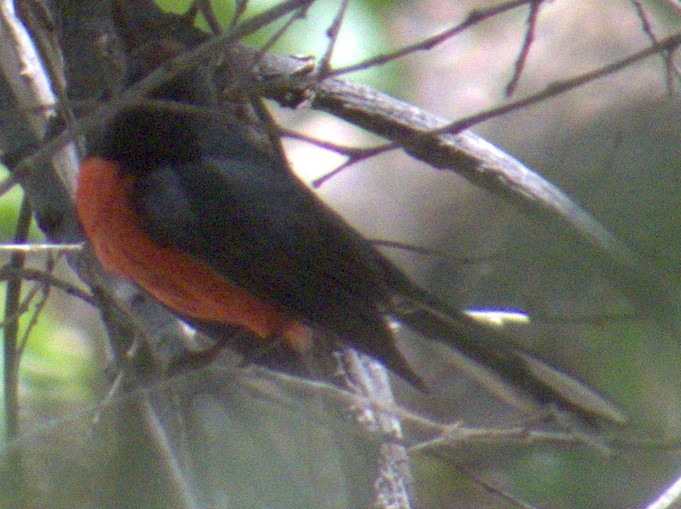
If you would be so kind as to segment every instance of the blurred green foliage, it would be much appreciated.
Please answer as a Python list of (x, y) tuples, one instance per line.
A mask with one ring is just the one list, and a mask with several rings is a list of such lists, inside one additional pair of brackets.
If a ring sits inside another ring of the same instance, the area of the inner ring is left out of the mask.
[[(63, 324), (63, 314), (50, 304), (64, 296), (56, 291), (52, 291), (45, 307), (39, 311), (39, 315), (34, 317), (34, 311), (41, 299), (41, 292), (34, 297), (29, 308), (20, 318), (19, 342), (25, 341), (25, 347), (22, 353), (20, 367), (20, 400), (22, 404), (39, 413), (41, 408), (66, 403), (71, 404), (93, 400), (92, 386), (97, 372), (91, 354), (79, 346), (74, 348), (73, 338), (68, 337), (72, 331)], [(0, 198), (0, 243), (12, 243), (23, 193), (20, 187), (16, 186)], [(44, 235), (33, 221), (29, 237), (29, 242), (44, 242)], [(28, 255), (26, 265), (40, 269), (45, 255)], [(23, 283), (22, 299), (26, 297), (35, 283)], [(0, 286), (0, 303), (4, 307), (6, 291), (6, 283)], [(5, 424), (4, 413), (5, 407), (0, 408), (0, 429), (4, 434)], [(0, 171), (0, 181), (9, 174), (3, 167)], [(7, 263), (10, 255), (2, 252), (3, 263)], [(4, 364), (0, 364), (0, 375), (4, 375)], [(1, 385), (0, 394), (4, 392), (4, 384)]]

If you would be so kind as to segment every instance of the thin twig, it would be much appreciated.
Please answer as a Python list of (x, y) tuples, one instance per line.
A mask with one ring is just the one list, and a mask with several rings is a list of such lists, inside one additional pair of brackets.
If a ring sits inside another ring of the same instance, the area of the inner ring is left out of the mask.
[(280, 129), (280, 133), (284, 136), (304, 141), (321, 148), (346, 156), (348, 159), (335, 168), (310, 183), (313, 188), (317, 189), (346, 169), (353, 165), (386, 152), (400, 148), (400, 144), (395, 142), (371, 147), (350, 147), (314, 138), (304, 134), (284, 129)]
[(149, 397), (149, 391), (145, 390), (140, 401), (147, 423), (147, 428), (152, 435), (153, 443), (157, 452), (164, 458), (162, 463), (176, 493), (180, 498), (183, 509), (202, 509), (206, 506), (199, 502), (199, 495), (196, 488), (196, 484), (191, 482), (191, 478), (178, 457), (176, 448), (173, 439), (164, 425), (162, 417)]
[[(254, 65), (258, 63), (263, 55), (267, 53), (272, 48), (276, 42), (280, 40), (293, 24), (298, 21), (303, 17), (306, 7), (302, 7), (297, 11), (291, 13), (289, 17), (280, 28), (276, 30), (274, 34), (267, 39), (259, 48), (259, 54), (255, 59), (253, 63)], [(249, 77), (244, 75), (244, 80), (247, 81)]]
[(392, 248), (429, 256), (434, 256), (445, 257), (444, 253), (436, 250), (415, 245), (403, 242), (384, 239), (368, 239), (372, 244), (379, 247)]
[[(16, 322), (23, 314), (27, 312), (35, 296), (40, 290), (42, 286), (40, 283), (32, 286), (27, 295), (22, 298), (13, 315), (6, 315), (2, 321), (0, 321), (0, 328), (4, 328), (9, 324)], [(21, 349), (17, 346), (17, 350), (19, 357), (21, 354)]]
[(235, 0), (235, 12), (229, 28), (234, 28), (241, 19), (248, 8), (249, 0)]
[(329, 180), (333, 178), (351, 166), (356, 164), (364, 160), (375, 157), (381, 154), (400, 147), (396, 142), (392, 144), (387, 144), (370, 149), (367, 149), (350, 157), (340, 165), (324, 175), (312, 181), (312, 188), (319, 188)]
[(395, 60), (419, 51), (427, 51), (475, 25), (493, 17), (537, 0), (514, 0), (486, 9), (474, 10), (470, 12), (466, 19), (462, 22), (433, 36), (411, 45), (405, 46), (391, 53), (376, 56), (355, 64), (344, 67), (337, 68), (327, 74), (327, 77), (336, 77), (345, 74), (370, 68), (388, 63)]
[(194, 0), (194, 5), (198, 7), (198, 9), (203, 16), (209, 27), (213, 35), (218, 35), (222, 33), (222, 28), (213, 8), (212, 3), (208, 0)]
[(71, 296), (78, 298), (90, 305), (97, 306), (97, 302), (91, 294), (72, 284), (57, 277), (40, 270), (34, 269), (15, 269), (8, 267), (3, 267), (0, 271), (0, 281), (5, 280), (9, 280), (12, 278), (21, 278), (26, 280), (35, 281), (45, 284), (48, 284), (58, 289)]
[(335, 17), (331, 24), (327, 29), (326, 34), (329, 40), (326, 50), (320, 61), (318, 72), (318, 78), (320, 81), (326, 78), (328, 75), (335, 47), (337, 43), (342, 25), (348, 8), (349, 0), (341, 0), (341, 2)]
[(306, 142), (317, 147), (321, 148), (343, 155), (350, 157), (363, 154), (367, 152), (373, 152), (377, 149), (383, 148), (383, 146), (369, 147), (354, 147), (340, 144), (326, 140), (322, 140), (297, 131), (290, 130), (283, 127), (278, 127), (279, 134), (284, 137), (295, 139)]
[(677, 503), (681, 500), (681, 477), (679, 477), (654, 501), (650, 504), (646, 506), (646, 509), (671, 509), (674, 507), (678, 507)]
[(507, 490), (494, 485), (484, 479), (483, 479), (470, 469), (459, 464), (450, 465), (457, 470), (463, 475), (479, 486), (485, 491), (495, 497), (508, 502), (513, 506), (522, 509), (538, 509), (538, 507), (527, 503), (521, 500)]
[(83, 248), (83, 243), (61, 244), (36, 244), (32, 243), (18, 244), (4, 244), (0, 243), (0, 252), (22, 252), (28, 254), (35, 254), (47, 252), (80, 252)]
[(616, 73), (631, 66), (635, 63), (664, 51), (669, 51), (681, 45), (681, 33), (677, 33), (662, 40), (658, 43), (615, 62), (565, 80), (557, 81), (549, 85), (543, 90), (518, 100), (472, 115), (463, 118), (423, 134), (455, 134), (481, 123), (514, 111), (520, 110), (548, 99), (565, 93), (597, 80)]
[[(445, 436), (443, 440), (458, 445), (463, 444), (467, 441), (499, 444), (517, 443), (534, 445), (543, 443), (560, 444), (584, 444), (584, 438), (579, 434), (568, 432), (548, 432), (532, 430), (525, 427), (501, 428), (471, 428), (463, 426), (459, 423), (449, 424), (437, 422), (394, 404), (390, 404), (344, 390), (327, 383), (298, 377), (260, 367), (244, 368), (242, 381), (246, 384), (252, 375), (256, 379), (263, 378), (274, 381), (279, 385), (285, 388), (308, 391), (312, 394), (323, 395), (348, 406), (356, 405), (365, 408), (372, 408), (385, 414), (398, 417), (402, 423), (407, 423), (423, 433), (431, 433), (436, 435), (435, 440)], [(432, 447), (435, 441), (429, 441), (419, 445), (410, 446), (410, 450), (415, 451)]]
[(512, 77), (506, 88), (505, 92), (507, 97), (511, 97), (515, 91), (523, 70), (528, 58), (531, 46), (534, 40), (539, 11), (543, 0), (535, 0), (530, 3), (530, 10), (527, 21), (527, 27), (521, 50), (514, 64), (514, 72)]
[[(32, 302), (34, 296), (40, 293), (41, 297), (34, 308), (19, 344), (19, 353), (22, 354), (33, 330), (37, 323), (41, 313), (48, 301), (51, 287), (49, 283), (42, 283), (34, 286), (29, 294), (30, 298)], [(54, 260), (52, 256), (48, 255), (45, 272), (47, 275), (52, 275), (54, 268)]]
[[(262, 380), (267, 380), (286, 390), (324, 397), (348, 407), (359, 406), (373, 409), (399, 418), (402, 422), (407, 423), (420, 433), (435, 434), (435, 439), (410, 446), (409, 451), (430, 454), (433, 449), (447, 445), (448, 439), (453, 447), (464, 446), (467, 442), (505, 446), (510, 444), (533, 446), (544, 444), (569, 446), (584, 443), (580, 436), (568, 431), (547, 431), (533, 430), (526, 427), (494, 428), (467, 427), (459, 423), (451, 424), (437, 422), (394, 404), (390, 404), (356, 394), (327, 383), (291, 375), (261, 367), (228, 367), (212, 365), (198, 370), (185, 372), (157, 381), (151, 386), (142, 386), (126, 391), (115, 390), (106, 404), (114, 406), (143, 396), (151, 391), (170, 389), (179, 383), (189, 383), (193, 376), (200, 380), (207, 376), (213, 376), (221, 380), (229, 379), (258, 394), (271, 398), (273, 394), (270, 386), (262, 384)], [(19, 446), (25, 441), (85, 417), (91, 417), (102, 410), (101, 403), (94, 403), (61, 419), (52, 419), (43, 426), (34, 426), (16, 440), (0, 447), (0, 455)], [(667, 441), (644, 440), (639, 444), (635, 442), (626, 442), (613, 438), (607, 444), (616, 446), (621, 442), (630, 447), (648, 449), (667, 450), (681, 445)], [(440, 442), (440, 435), (446, 438)]]
[[(20, 434), (19, 425), (19, 373), (20, 357), (18, 348), (19, 318), (16, 314), (20, 304), (22, 284), (22, 279), (18, 277), (8, 279), (5, 300), (5, 316), (12, 316), (15, 318), (4, 326), (4, 402), (6, 435), (9, 441), (13, 440)], [(14, 490), (20, 493), (24, 493), (26, 486), (26, 481), (21, 451), (17, 450), (10, 455), (10, 473)], [(32, 216), (30, 202), (24, 195), (21, 206), (15, 234), (15, 242), (20, 243), (26, 242), (30, 228)], [(15, 270), (22, 270), (25, 260), (25, 253), (13, 253), (10, 260), (9, 267)]]
[[(674, 76), (676, 76), (677, 80), (681, 79), (681, 69), (674, 61), (673, 51), (666, 50), (660, 54), (666, 73), (666, 85), (669, 96), (673, 96), (674, 92)], [(652, 25), (640, 0), (631, 0), (641, 23), (643, 31), (654, 45), (659, 42), (653, 30)]]
[(22, 337), (19, 343), (19, 353), (23, 354), (24, 351), (33, 330), (37, 324), (39, 317), (48, 301), (50, 293), (49, 290), (49, 285), (35, 285), (32, 289), (31, 301), (33, 301), (35, 296), (40, 292), (41, 295), (32, 312), (28, 323), (22, 335)]
[(10, 176), (6, 178), (1, 182), (0, 183), (0, 197), (4, 196), (5, 194), (14, 188), (17, 184), (16, 180), (11, 176)]

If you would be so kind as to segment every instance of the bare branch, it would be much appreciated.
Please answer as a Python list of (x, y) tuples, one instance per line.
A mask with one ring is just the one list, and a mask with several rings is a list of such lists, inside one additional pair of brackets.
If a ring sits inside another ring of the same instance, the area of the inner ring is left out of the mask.
[(326, 174), (312, 181), (312, 186), (315, 188), (319, 188), (331, 179), (337, 176), (342, 172), (352, 166), (364, 160), (375, 157), (381, 154), (401, 147), (396, 142), (394, 144), (388, 144), (365, 150), (356, 152), (350, 156), (347, 160)]
[(326, 77), (333, 77), (385, 64), (389, 62), (403, 57), (419, 51), (427, 51), (475, 25), (493, 17), (526, 4), (534, 2), (536, 0), (513, 0), (487, 9), (483, 9), (471, 11), (465, 21), (429, 38), (412, 45), (405, 46), (391, 53), (377, 56), (349, 66), (337, 68), (329, 72)]
[[(11, 441), (20, 435), (19, 410), (19, 372), (20, 360), (18, 310), (20, 306), (20, 302), (22, 287), (22, 279), (14, 277), (8, 280), (5, 299), (4, 316), (14, 318), (5, 324), (3, 331), (3, 358), (4, 362), (3, 371), (4, 414), (7, 439)], [(26, 473), (23, 466), (24, 462), (20, 451), (15, 451), (10, 455), (13, 486), (19, 493), (23, 493), (27, 485)], [(19, 243), (26, 242), (31, 222), (31, 209), (28, 199), (24, 196), (16, 228), (15, 235), (15, 241)], [(25, 262), (25, 255), (21, 253), (13, 253), (10, 260), (9, 267), (18, 270), (22, 269)]]
[[(29, 310), (32, 302), (39, 291), (46, 287), (42, 284), (38, 284), (32, 286), (27, 295), (23, 297), (17, 306), (14, 315), (5, 315), (4, 318), (0, 324), (0, 328), (4, 327), (9, 324), (15, 323), (19, 318)], [(22, 352), (21, 341), (17, 341), (17, 356), (21, 357)]]
[(222, 29), (215, 13), (212, 3), (208, 0), (194, 0), (193, 5), (197, 7), (199, 12), (202, 14), (208, 25), (211, 31), (214, 35), (218, 35), (222, 33)]
[(27, 254), (35, 254), (47, 252), (77, 252), (83, 249), (83, 243), (71, 244), (38, 244), (28, 243), (26, 244), (0, 244), (0, 252), (23, 252)]
[[(19, 344), (19, 351), (22, 355), (27, 344), (31, 334), (37, 323), (40, 315), (47, 303), (50, 295), (51, 286), (45, 283), (33, 286), (24, 301), (27, 306), (33, 301), (35, 296), (40, 292), (40, 298), (34, 308)], [(51, 255), (47, 255), (45, 273), (51, 276), (55, 266), (54, 259)]]
[(201, 509), (205, 506), (199, 502), (199, 498), (186, 472), (178, 458), (178, 453), (162, 418), (158, 413), (158, 410), (146, 393), (141, 399), (141, 404), (150, 429), (153, 434), (154, 444), (164, 459), (164, 463), (170, 479), (174, 486), (174, 491), (180, 496), (183, 509)]
[[(661, 58), (666, 71), (666, 79), (667, 89), (670, 96), (674, 95), (674, 76), (677, 80), (681, 80), (681, 69), (675, 63), (673, 57), (673, 50), (669, 49), (661, 52)], [(653, 28), (641, 0), (631, 0), (638, 16), (641, 21), (643, 31), (648, 37), (653, 44), (659, 44), (658, 39), (654, 33)]]
[(519, 499), (507, 490), (501, 488), (492, 484), (476, 475), (472, 470), (460, 465), (452, 465), (452, 467), (459, 471), (465, 476), (469, 478), (478, 485), (493, 496), (497, 497), (510, 503), (512, 507), (517, 507), (521, 509), (540, 509), (537, 507), (529, 504)]
[[(253, 61), (252, 65), (256, 65), (261, 60), (262, 56), (266, 54), (283, 35), (292, 27), (294, 23), (302, 19), (309, 5), (303, 5), (294, 12), (291, 13), (289, 17), (280, 28), (261, 45), (259, 49), (259, 53)], [(244, 78), (244, 82), (249, 80), (251, 76), (245, 75)]]
[(233, 28), (241, 19), (243, 15), (246, 11), (248, 6), (249, 0), (235, 0), (235, 12), (234, 17), (231, 23), (231, 28)]
[(512, 96), (516, 89), (519, 80), (526, 63), (534, 38), (539, 11), (544, 0), (536, 0), (530, 3), (530, 10), (527, 21), (527, 27), (522, 47), (520, 53), (516, 59), (514, 73), (510, 81), (506, 87), (506, 94), (508, 97)]
[(444, 424), (429, 419), (394, 404), (347, 391), (326, 383), (298, 377), (258, 367), (250, 367), (241, 372), (243, 383), (250, 384), (251, 377), (255, 382), (262, 377), (273, 381), (285, 388), (308, 391), (313, 394), (330, 398), (348, 406), (359, 406), (363, 408), (372, 408), (386, 415), (398, 417), (402, 424), (408, 424), (425, 433), (435, 434), (434, 440), (411, 446), (410, 451), (427, 449), (434, 444), (447, 444), (451, 446), (477, 441), (497, 444), (520, 443), (534, 445), (541, 443), (563, 444), (567, 445), (586, 444), (583, 435), (569, 432), (546, 432), (533, 430), (526, 427), (502, 428), (469, 428), (460, 423)]
[(1, 197), (5, 194), (12, 189), (13, 189), (16, 184), (16, 182), (13, 177), (9, 177), (0, 182), (0, 197)]
[[(0, 26), (0, 63), (4, 77), (9, 82), (20, 109), (24, 112), (33, 133), (37, 139), (43, 139), (48, 119), (55, 113), (51, 107), (56, 102), (48, 74), (29, 32), (14, 10), (14, 2), (2, 2)], [(67, 188), (73, 190), (75, 185), (75, 176), (67, 170), (74, 167), (77, 157), (73, 146), (57, 152), (68, 144), (64, 143), (50, 153), (46, 161), (53, 157), (60, 178)], [(56, 80), (59, 72), (56, 66), (52, 70)], [(59, 82), (63, 83), (63, 75)]]
[(333, 56), (334, 49), (338, 40), (339, 35), (347, 10), (349, 0), (341, 0), (341, 2), (335, 17), (331, 24), (327, 30), (326, 34), (329, 40), (326, 50), (320, 61), (318, 73), (318, 79), (321, 80), (325, 79), (329, 74), (331, 60)]
[(650, 504), (646, 506), (646, 509), (669, 509), (673, 507), (677, 507), (677, 503), (681, 500), (681, 477), (679, 477), (654, 501)]
[[(367, 154), (378, 154), (380, 151), (388, 149), (388, 145), (384, 145), (375, 147), (354, 147), (342, 145), (330, 141), (318, 139), (297, 131), (290, 130), (283, 127), (279, 127), (279, 132), (281, 136), (306, 142), (310, 144), (336, 153), (350, 157), (361, 157)], [(389, 148), (393, 149), (393, 144), (389, 144)]]
[(34, 281), (57, 288), (68, 295), (73, 296), (85, 302), (90, 305), (95, 306), (98, 304), (92, 295), (88, 293), (79, 287), (41, 270), (31, 269), (13, 269), (9, 267), (3, 267), (0, 271), (0, 281), (6, 281), (14, 277), (16, 277), (31, 281)]
[[(362, 427), (379, 436), (380, 441), (378, 463), (378, 472), (374, 484), (376, 495), (374, 506), (381, 509), (408, 509), (412, 507), (410, 493), (410, 487), (412, 480), (411, 470), (403, 435), (401, 422), (397, 416), (384, 412), (371, 406), (355, 407), (356, 418)], [(345, 349), (340, 357), (343, 368), (344, 380), (352, 392), (375, 401), (380, 401), (382, 405), (392, 407), (396, 405), (386, 368), (376, 361), (351, 349)]]
[(450, 133), (457, 133), (483, 122), (532, 105), (567, 92), (625, 69), (642, 60), (658, 54), (664, 51), (670, 51), (678, 47), (681, 43), (681, 33), (677, 33), (647, 48), (615, 62), (589, 72), (584, 73), (568, 79), (555, 82), (539, 92), (530, 95), (524, 98), (450, 123), (430, 132), (433, 134)]

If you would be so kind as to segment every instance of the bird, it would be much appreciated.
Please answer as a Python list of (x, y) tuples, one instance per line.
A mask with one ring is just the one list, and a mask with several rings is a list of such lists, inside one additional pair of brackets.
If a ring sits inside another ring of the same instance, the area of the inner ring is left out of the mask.
[[(282, 160), (253, 145), (231, 119), (220, 113), (211, 74), (198, 65), (177, 75), (150, 93), (153, 100), (124, 107), (107, 124), (92, 143), (79, 171), (75, 202), (79, 223), (100, 264), (110, 273), (130, 279), (191, 326), (214, 332), (244, 330), (254, 346), (278, 341), (293, 353), (307, 350), (317, 333), (369, 355), (418, 388), (428, 389), (396, 345), (391, 320), (450, 347), (542, 403), (550, 402), (588, 416), (623, 422), (625, 416), (594, 391), (517, 346), (493, 328), (485, 326), (416, 284), (378, 249), (308, 188)], [(152, 69), (182, 49), (164, 40), (140, 53), (135, 73)], [(171, 104), (190, 105), (193, 109), (173, 108)]]

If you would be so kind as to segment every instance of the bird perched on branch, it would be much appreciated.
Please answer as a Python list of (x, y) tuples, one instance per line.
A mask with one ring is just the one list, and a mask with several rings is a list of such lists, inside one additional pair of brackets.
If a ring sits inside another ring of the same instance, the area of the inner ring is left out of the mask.
[[(371, 244), (297, 179), (285, 163), (253, 147), (223, 115), (218, 113), (213, 84), (205, 69), (194, 68), (165, 83), (151, 94), (154, 99), (197, 107), (191, 111), (156, 101), (124, 108), (108, 124), (82, 164), (75, 202), (80, 223), (101, 265), (111, 273), (129, 278), (186, 321), (202, 330), (244, 329), (254, 343), (281, 341), (293, 351), (305, 351), (316, 332), (370, 355), (419, 388), (425, 385), (396, 347), (388, 316), (430, 339), (447, 344), (468, 357), (495, 380), (506, 382), (539, 403), (551, 402), (590, 417), (596, 416), (622, 422), (625, 416), (596, 393), (516, 346), (503, 336), (443, 302), (416, 285)], [(142, 68), (151, 69), (180, 51), (179, 46), (163, 40), (138, 53)]]

